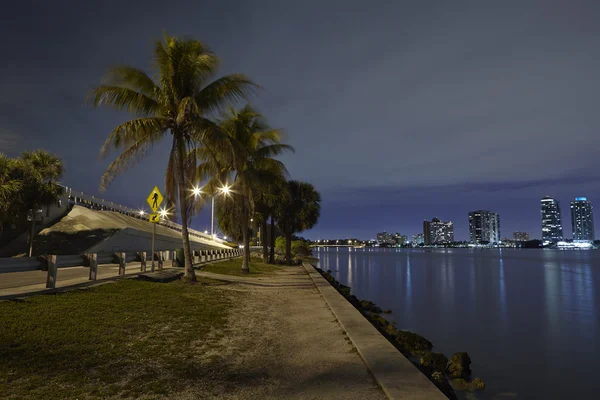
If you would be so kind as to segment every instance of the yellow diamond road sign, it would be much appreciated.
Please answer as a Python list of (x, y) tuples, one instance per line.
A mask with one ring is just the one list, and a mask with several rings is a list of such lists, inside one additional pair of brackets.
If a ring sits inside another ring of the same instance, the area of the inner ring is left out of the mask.
[(153, 223), (158, 223), (160, 220), (160, 215), (156, 213), (154, 213), (149, 215), (149, 221)]
[(158, 209), (163, 200), (163, 196), (156, 185), (150, 194), (147, 199), (147, 203), (148, 203), (153, 212), (156, 212)]

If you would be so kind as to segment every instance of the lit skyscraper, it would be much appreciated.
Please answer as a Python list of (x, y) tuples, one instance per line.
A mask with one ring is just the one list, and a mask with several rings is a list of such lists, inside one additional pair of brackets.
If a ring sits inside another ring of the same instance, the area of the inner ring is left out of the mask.
[(424, 231), (424, 244), (429, 245), (442, 244), (454, 242), (454, 237), (453, 222), (444, 222), (437, 218), (434, 218), (430, 221), (424, 221), (423, 225)]
[(591, 201), (589, 201), (584, 197), (579, 197), (571, 202), (571, 212), (572, 228), (573, 240), (591, 241), (595, 240), (593, 213), (593, 207)]
[(561, 215), (559, 202), (549, 196), (545, 196), (541, 201), (542, 234), (542, 241), (545, 243), (557, 242), (563, 240), (563, 235)]
[(469, 213), (469, 234), (471, 243), (496, 243), (500, 242), (500, 219), (499, 214), (485, 210), (478, 210)]

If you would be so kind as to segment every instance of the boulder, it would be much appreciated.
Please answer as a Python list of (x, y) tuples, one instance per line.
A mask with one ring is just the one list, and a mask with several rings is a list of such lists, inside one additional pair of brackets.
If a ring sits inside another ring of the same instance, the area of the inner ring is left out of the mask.
[(351, 295), (351, 288), (345, 285), (339, 283), (338, 290), (344, 297), (347, 297)]
[(444, 373), (448, 360), (444, 354), (440, 353), (427, 352), (422, 358), (421, 356), (420, 362), (421, 366), (423, 366), (425, 370), (431, 373), (435, 371), (437, 372)]
[(451, 400), (456, 400), (457, 397), (452, 387), (442, 372), (434, 372), (431, 376), (431, 380), (441, 392), (445, 395)]
[(471, 373), (470, 368), (471, 360), (467, 352), (459, 352), (452, 355), (446, 371), (449, 377), (453, 379), (460, 378), (464, 379), (468, 379)]
[(396, 342), (406, 351), (414, 355), (420, 355), (432, 350), (433, 344), (423, 337), (413, 332), (399, 330), (395, 338)]
[(381, 313), (382, 311), (376, 304), (368, 300), (361, 300), (360, 303), (361, 308), (367, 311), (374, 313)]
[(472, 391), (481, 390), (485, 388), (485, 382), (480, 378), (476, 378), (471, 381), (466, 380), (461, 378), (453, 379), (454, 386), (457, 390), (464, 391)]

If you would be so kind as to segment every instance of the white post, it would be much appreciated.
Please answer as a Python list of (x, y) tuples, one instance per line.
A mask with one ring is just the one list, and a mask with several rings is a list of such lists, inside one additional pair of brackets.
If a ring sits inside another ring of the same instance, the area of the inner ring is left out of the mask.
[(89, 263), (89, 269), (90, 267), (89, 274), (89, 280), (93, 280), (95, 281), (97, 277), (97, 265), (98, 267), (97, 260), (97, 254), (95, 253), (89, 253), (91, 254), (87, 254), (87, 259)]
[(146, 270), (146, 252), (140, 252), (140, 258), (141, 262), (140, 267), (140, 271), (145, 272)]
[(48, 255), (46, 260), (47, 264), (47, 275), (46, 288), (53, 289), (56, 287), (57, 271), (57, 255)]
[(119, 275), (125, 275), (126, 263), (126, 253), (117, 253), (117, 257), (119, 262)]

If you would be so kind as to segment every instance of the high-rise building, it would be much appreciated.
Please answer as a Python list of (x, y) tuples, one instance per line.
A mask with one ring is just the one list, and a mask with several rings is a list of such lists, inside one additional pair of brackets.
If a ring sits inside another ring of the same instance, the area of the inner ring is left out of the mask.
[(437, 218), (434, 218), (430, 221), (424, 221), (423, 228), (424, 244), (428, 245), (437, 244), (442, 244), (454, 242), (453, 222), (444, 222)]
[(469, 227), (470, 243), (498, 243), (500, 240), (500, 219), (499, 214), (485, 210), (478, 210), (469, 213)]
[(431, 222), (426, 220), (424, 220), (423, 225), (423, 242), (426, 246), (431, 244)]
[(530, 237), (529, 233), (525, 232), (514, 232), (513, 235), (513, 240), (516, 241), (522, 242), (531, 240), (530, 239)]
[(419, 233), (412, 236), (412, 242), (413, 246), (417, 246), (421, 244), (424, 244), (424, 235), (423, 233)]
[(547, 196), (541, 199), (542, 236), (542, 241), (546, 244), (556, 242), (563, 240), (563, 233), (560, 206), (559, 202), (549, 196)]
[(394, 236), (395, 245), (402, 246), (408, 243), (408, 239), (406, 235), (401, 235), (400, 233), (396, 233)]
[(593, 211), (593, 207), (591, 201), (589, 201), (584, 197), (579, 197), (571, 202), (571, 212), (572, 228), (573, 240), (588, 241), (594, 241), (595, 239)]
[(379, 244), (383, 244), (392, 245), (396, 243), (394, 237), (394, 235), (385, 231), (384, 232), (378, 233), (377, 236), (377, 241)]

